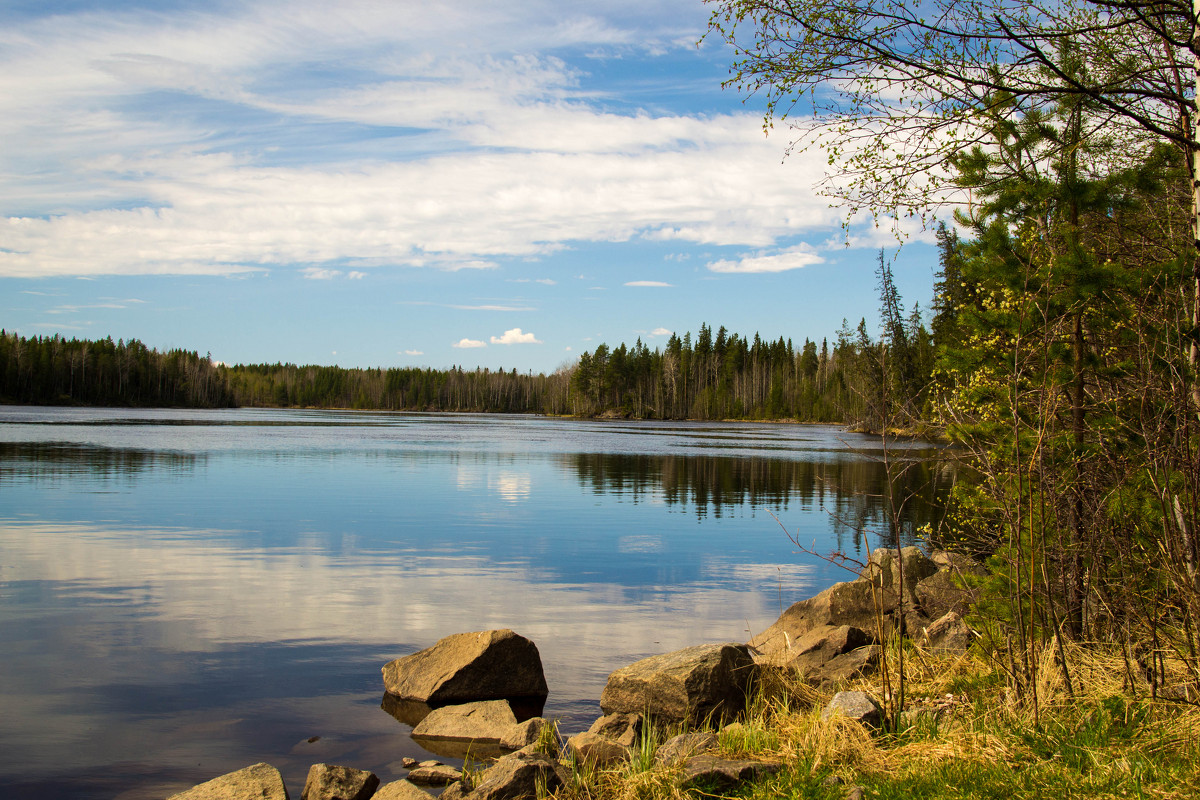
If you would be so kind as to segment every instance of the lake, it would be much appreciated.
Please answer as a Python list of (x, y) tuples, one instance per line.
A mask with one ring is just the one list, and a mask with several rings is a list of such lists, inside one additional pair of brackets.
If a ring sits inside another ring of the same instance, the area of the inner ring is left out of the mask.
[(205, 411), (0, 407), (0, 777), (5, 798), (158, 798), (258, 760), (279, 766), (293, 796), (299, 796), (309, 764), (324, 761), (374, 770), (384, 782), (403, 776), (402, 756), (430, 757), (409, 738), (409, 728), (382, 710), (381, 665), (451, 633), (509, 627), (538, 643), (550, 690), (545, 712), (568, 734), (588, 727), (608, 673), (639, 658), (708, 641), (743, 641), (772, 623), (783, 608), (851, 575), (815, 555), (840, 550), (861, 558), (865, 543), (913, 542), (920, 527), (933, 520), (954, 476), (931, 445), (915, 442), (888, 445), (897, 485), (915, 496), (895, 526), (882, 500), (887, 481), (881, 440), (830, 427), (775, 424), (593, 421), (515, 416), (268, 410)]

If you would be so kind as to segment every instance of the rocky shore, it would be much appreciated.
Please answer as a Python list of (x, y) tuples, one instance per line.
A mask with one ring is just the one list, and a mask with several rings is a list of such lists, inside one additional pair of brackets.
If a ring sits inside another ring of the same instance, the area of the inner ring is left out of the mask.
[[(375, 774), (341, 765), (315, 764), (310, 769), (300, 800), (430, 800), (432, 794), (421, 787), (441, 787), (444, 800), (532, 800), (540, 790), (552, 791), (571, 782), (573, 765), (609, 766), (636, 757), (648, 726), (685, 730), (656, 747), (654, 763), (673, 765), (680, 786), (724, 792), (783, 768), (781, 763), (720, 757), (716, 731), (739, 723), (757, 684), (774, 672), (829, 690), (877, 669), (882, 638), (899, 633), (934, 651), (966, 651), (974, 635), (962, 619), (974, 599), (964, 576), (983, 572), (978, 564), (960, 555), (936, 551), (931, 558), (914, 546), (897, 550), (876, 550), (857, 579), (835, 585), (788, 608), (774, 624), (745, 643), (709, 643), (651, 657), (612, 672), (599, 700), (603, 714), (588, 730), (561, 741), (556, 725), (540, 715), (548, 690), (536, 644), (509, 629), (453, 634), (422, 651), (389, 662), (382, 668), (386, 711), (413, 727), (412, 739), (434, 754), (490, 759), (488, 768), (469, 774), (435, 760), (405, 760), (407, 778), (382, 784)], [(170, 800), (290, 800), (279, 770), (257, 763), (172, 796)], [(822, 713), (847, 717), (869, 726), (880, 723), (880, 705), (865, 692), (837, 692)]]

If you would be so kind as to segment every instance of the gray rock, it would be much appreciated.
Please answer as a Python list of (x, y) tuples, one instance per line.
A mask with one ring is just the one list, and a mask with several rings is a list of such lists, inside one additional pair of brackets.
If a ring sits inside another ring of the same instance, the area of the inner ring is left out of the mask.
[(412, 769), (407, 776), (407, 780), (414, 784), (433, 786), (445, 786), (462, 779), (461, 771), (451, 766), (443, 764), (423, 765)]
[(877, 726), (882, 722), (881, 709), (877, 702), (867, 693), (860, 691), (840, 691), (833, 698), (828, 705), (822, 712), (822, 719), (829, 719), (835, 717), (844, 717), (871, 726)]
[(349, 767), (321, 763), (312, 765), (308, 773), (301, 800), (368, 800), (374, 793), (380, 782), (378, 777), (370, 772)]
[(956, 612), (950, 611), (929, 625), (924, 632), (923, 643), (930, 649), (936, 652), (953, 653), (965, 653), (970, 646), (974, 638), (972, 630)]
[(258, 763), (213, 779), (171, 796), (167, 800), (290, 800), (280, 772), (276, 768), (264, 763)]
[(858, 785), (853, 785), (848, 788), (846, 795), (846, 800), (864, 800), (865, 796), (866, 796), (864, 788)]
[(718, 737), (711, 731), (696, 732), (680, 734), (669, 739), (656, 750), (654, 758), (654, 763), (659, 765), (670, 766), (689, 759), (696, 755), (710, 752), (718, 748)]
[(631, 748), (621, 744), (611, 737), (589, 731), (577, 734), (569, 738), (567, 742), (567, 747), (574, 755), (577, 762), (586, 763), (601, 766), (606, 766), (629, 759), (631, 753)]
[(777, 762), (766, 762), (724, 759), (703, 753), (692, 758), (685, 763), (679, 786), (685, 791), (692, 788), (698, 788), (721, 794), (729, 792), (742, 784), (779, 771), (783, 765)]
[(397, 780), (380, 786), (372, 797), (372, 800), (432, 800), (433, 795), (419, 788), (408, 780)]
[(519, 750), (537, 742), (542, 735), (543, 731), (553, 726), (550, 721), (542, 717), (534, 717), (512, 727), (499, 739), (499, 746), (508, 750)]
[(517, 726), (517, 720), (508, 703), (503, 700), (491, 700), (443, 707), (434, 710), (412, 730), (413, 739), (448, 740), (463, 742), (497, 744)]
[(859, 578), (870, 580), (877, 586), (885, 590), (885, 595), (892, 598), (887, 603), (895, 606), (899, 597), (901, 567), (903, 568), (904, 592), (906, 601), (915, 602), (914, 590), (918, 582), (938, 572), (938, 566), (916, 546), (909, 546), (899, 550), (880, 548), (872, 551), (869, 561)]
[(632, 748), (638, 745), (641, 737), (644, 724), (644, 716), (639, 713), (615, 713), (605, 715), (597, 719), (589, 729), (589, 732), (610, 738), (623, 746)]
[(825, 663), (816, 665), (802, 673), (806, 682), (819, 687), (826, 688), (851, 681), (856, 678), (873, 674), (878, 667), (881, 651), (879, 645), (871, 645), (836, 656)]
[(382, 668), (386, 692), (400, 698), (419, 701), (434, 706), (488, 699), (545, 698), (548, 692), (538, 649), (533, 642), (507, 629), (480, 632), (462, 633), (443, 638), (431, 647), (414, 654), (393, 660)]
[(665, 721), (699, 725), (711, 716), (718, 722), (731, 720), (744, 711), (746, 698), (754, 678), (756, 667), (745, 645), (727, 643), (701, 645), (645, 659), (612, 672), (601, 695), (601, 708), (606, 713), (634, 713), (644, 711)]
[(973, 558), (959, 552), (937, 549), (932, 552), (930, 557), (940, 570), (950, 570), (968, 574), (983, 576), (987, 574), (986, 568)]
[(446, 800), (460, 800), (465, 797), (475, 800), (535, 800), (540, 786), (547, 792), (553, 792), (570, 781), (570, 774), (565, 767), (556, 760), (541, 754), (514, 753), (500, 759), (492, 766), (482, 773), (473, 788), (464, 787), (462, 782), (451, 785), (442, 796)]
[[(822, 633), (842, 626), (848, 626), (875, 634), (879, 628), (874, 594), (885, 600), (885, 593), (873, 587), (870, 581), (861, 579), (856, 581), (837, 583), (811, 598), (793, 604), (768, 628), (751, 639), (750, 644), (761, 656), (788, 661), (800, 642), (807, 641), (806, 637), (816, 631), (819, 638)], [(890, 630), (891, 620), (885, 615), (885, 633)], [(894, 602), (884, 611), (889, 613), (897, 607)]]
[(922, 580), (917, 584), (915, 592), (917, 601), (925, 614), (931, 619), (936, 619), (953, 610), (960, 615), (967, 613), (976, 601), (978, 594), (977, 590), (968, 587), (962, 573), (949, 569), (944, 569)]

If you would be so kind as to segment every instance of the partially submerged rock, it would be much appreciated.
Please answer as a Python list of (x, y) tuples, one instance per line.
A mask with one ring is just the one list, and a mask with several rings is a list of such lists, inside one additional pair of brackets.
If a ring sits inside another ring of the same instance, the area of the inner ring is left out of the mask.
[(432, 707), (479, 700), (521, 698), (546, 698), (548, 691), (538, 650), (532, 641), (507, 629), (455, 634), (440, 640), (430, 648), (391, 661), (382, 669), (385, 688), (388, 694), (404, 699), (424, 702)]
[(444, 764), (438, 763), (418, 766), (412, 769), (406, 779), (413, 784), (432, 786), (445, 786), (462, 779), (462, 772), (454, 767)]
[(265, 763), (258, 763), (218, 777), (171, 796), (168, 800), (290, 800), (289, 796), (280, 773), (276, 768)]
[(719, 722), (731, 720), (744, 711), (746, 699), (753, 681), (756, 668), (747, 646), (733, 643), (700, 645), (644, 659), (611, 673), (601, 696), (601, 708), (606, 713), (627, 713), (646, 712), (665, 721), (698, 725), (710, 718)]
[(344, 766), (325, 764), (313, 764), (308, 773), (301, 800), (367, 800), (372, 797), (380, 782), (378, 777), (371, 772)]
[(503, 700), (491, 700), (440, 707), (432, 711), (412, 731), (413, 739), (446, 740), (479, 743), (497, 744), (518, 726), (517, 720), (508, 703)]

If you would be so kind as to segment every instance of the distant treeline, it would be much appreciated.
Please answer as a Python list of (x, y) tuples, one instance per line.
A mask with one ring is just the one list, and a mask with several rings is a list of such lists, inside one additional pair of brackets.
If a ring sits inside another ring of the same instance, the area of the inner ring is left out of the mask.
[[(672, 335), (665, 348), (650, 350), (640, 339), (632, 346), (603, 344), (581, 356), (576, 364), (549, 374), (522, 374), (515, 370), (399, 368), (360, 369), (283, 363), (224, 366), (192, 351), (154, 351), (135, 339), (127, 341), (65, 339), (59, 336), (26, 338), (0, 330), (0, 401), (11, 403), (202, 407), (308, 407), (403, 411), (452, 411), (596, 415), (665, 419), (790, 419), (831, 422), (860, 422), (871, 401), (865, 397), (882, 345), (871, 340), (864, 321), (854, 333), (844, 324), (834, 344), (806, 340), (798, 351), (789, 339), (763, 340), (701, 325), (698, 334)], [(916, 314), (911, 321), (912, 338), (929, 350), (929, 338)]]
[(205, 407), (233, 406), (237, 403), (221, 370), (208, 356), (176, 349), (163, 352), (148, 348), (136, 339), (114, 343), (111, 338), (93, 341), (63, 338), (59, 336), (26, 338), (0, 329), (0, 401), (10, 403), (58, 405)]

